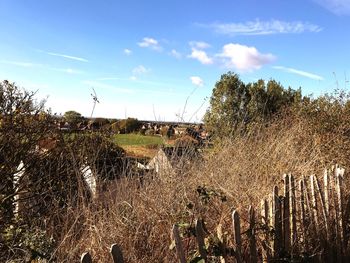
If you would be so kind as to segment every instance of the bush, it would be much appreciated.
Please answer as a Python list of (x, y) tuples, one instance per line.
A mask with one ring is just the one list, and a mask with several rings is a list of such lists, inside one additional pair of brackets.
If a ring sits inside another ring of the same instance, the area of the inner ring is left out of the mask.
[(190, 136), (189, 135), (185, 135), (185, 136), (179, 138), (175, 140), (175, 147), (197, 147), (199, 144), (199, 142)]

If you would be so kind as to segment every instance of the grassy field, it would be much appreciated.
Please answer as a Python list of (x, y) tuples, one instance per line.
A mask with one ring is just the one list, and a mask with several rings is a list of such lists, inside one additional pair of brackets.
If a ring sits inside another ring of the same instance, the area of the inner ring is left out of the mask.
[(159, 145), (164, 144), (164, 140), (162, 137), (156, 136), (146, 136), (138, 134), (119, 134), (115, 135), (115, 141), (118, 145), (123, 146), (140, 146), (155, 145)]
[(157, 136), (146, 136), (138, 134), (116, 134), (115, 137), (115, 142), (120, 146), (126, 151), (128, 156), (140, 157), (153, 158), (161, 144), (162, 145), (165, 144), (164, 138)]

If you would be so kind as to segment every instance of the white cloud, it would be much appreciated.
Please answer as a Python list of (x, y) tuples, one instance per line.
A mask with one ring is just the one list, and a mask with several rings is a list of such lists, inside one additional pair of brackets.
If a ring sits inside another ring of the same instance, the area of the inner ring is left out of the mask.
[(128, 88), (123, 88), (117, 87), (113, 85), (103, 83), (91, 80), (86, 80), (82, 82), (82, 83), (91, 87), (97, 88), (108, 89), (115, 92), (122, 93), (131, 94), (135, 92), (132, 89)]
[(150, 70), (143, 66), (144, 65), (140, 65), (136, 67), (132, 70), (133, 75), (140, 75), (148, 73)]
[(275, 60), (275, 56), (271, 54), (263, 54), (258, 51), (255, 47), (251, 47), (243, 45), (230, 43), (225, 45), (221, 54), (217, 56), (223, 58), (226, 67), (230, 68), (234, 68), (242, 72), (250, 71), (260, 69), (264, 65), (269, 63)]
[(187, 56), (190, 58), (196, 59), (202, 63), (203, 64), (208, 65), (213, 63), (213, 59), (208, 56), (205, 51), (196, 49), (197, 48), (192, 48), (192, 52), (191, 55)]
[(124, 51), (124, 54), (129, 55), (133, 54), (131, 53), (133, 52), (129, 49), (124, 49), (123, 53)]
[(143, 38), (142, 42), (140, 42), (137, 44), (141, 47), (148, 48), (150, 48), (157, 51), (161, 51), (162, 49), (162, 48), (159, 44), (158, 40), (154, 39), (155, 38), (146, 37), (144, 38)]
[(350, 1), (348, 0), (314, 0), (314, 1), (330, 11), (337, 15), (350, 15)]
[(290, 73), (299, 75), (305, 77), (315, 80), (323, 80), (325, 79), (321, 76), (315, 74), (300, 70), (292, 68), (285, 67), (281, 66), (274, 66), (273, 68), (275, 69), (282, 70), (282, 71)]
[(70, 68), (51, 68), (51, 69), (62, 72), (69, 74), (84, 74), (84, 71), (79, 70)]
[(44, 65), (40, 64), (28, 62), (16, 61), (15, 61), (1, 60), (0, 63), (3, 64), (12, 65), (22, 67), (30, 68), (35, 67), (40, 67)]
[(250, 21), (243, 23), (215, 23), (208, 25), (200, 25), (202, 26), (212, 28), (216, 32), (221, 34), (230, 35), (258, 35), (281, 34), (292, 33), (315, 32), (319, 32), (323, 30), (320, 26), (306, 22), (297, 21), (289, 22), (277, 20), (264, 21), (256, 20), (254, 21)]
[(62, 54), (50, 52), (42, 51), (43, 50), (39, 50), (37, 51), (42, 52), (52, 56), (56, 56), (66, 58), (72, 60), (74, 60), (84, 62), (90, 62), (87, 59), (79, 57), (67, 55), (66, 54)]
[(197, 86), (198, 87), (202, 87), (204, 84), (203, 80), (199, 77), (197, 76), (191, 76), (190, 79), (193, 85)]
[(189, 44), (192, 48), (201, 49), (205, 49), (210, 47), (210, 44), (207, 43), (202, 41), (193, 41), (189, 42)]
[(170, 53), (170, 55), (178, 59), (182, 58), (182, 54), (174, 49), (172, 49)]
[(129, 79), (133, 81), (136, 81), (137, 79), (137, 77), (135, 76), (131, 76)]

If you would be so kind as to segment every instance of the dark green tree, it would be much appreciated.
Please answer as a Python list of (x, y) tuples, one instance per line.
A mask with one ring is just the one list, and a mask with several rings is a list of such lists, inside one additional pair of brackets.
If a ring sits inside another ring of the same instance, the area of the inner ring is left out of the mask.
[(286, 89), (279, 83), (274, 80), (270, 80), (266, 83), (262, 80), (252, 83), (244, 84), (236, 73), (228, 72), (227, 74), (223, 74), (220, 79), (215, 85), (210, 100), (210, 106), (205, 115), (204, 119), (207, 129), (211, 130), (215, 135), (220, 137), (234, 134), (238, 130), (244, 130), (249, 123), (260, 120), (267, 121), (284, 107), (294, 105), (302, 101), (301, 90), (294, 90), (290, 88)]
[(86, 119), (80, 114), (81, 113), (71, 110), (64, 113), (64, 120), (70, 124), (72, 128), (76, 128), (78, 124), (84, 121)]

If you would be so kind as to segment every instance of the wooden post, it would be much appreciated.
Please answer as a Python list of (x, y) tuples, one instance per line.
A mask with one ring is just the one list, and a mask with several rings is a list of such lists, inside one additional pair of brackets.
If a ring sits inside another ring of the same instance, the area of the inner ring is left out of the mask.
[(298, 253), (297, 244), (298, 241), (297, 232), (296, 211), (297, 212), (296, 208), (295, 191), (295, 180), (293, 175), (290, 175), (289, 178), (289, 184), (290, 188), (289, 192), (290, 196), (290, 217), (291, 237), (291, 255), (295, 254), (293, 253)]
[(220, 249), (222, 252), (222, 256), (220, 256), (220, 263), (225, 263), (226, 261), (226, 241), (223, 235), (222, 230), (222, 224), (219, 224), (217, 227), (217, 236), (221, 244), (220, 245)]
[(273, 248), (273, 255), (275, 258), (279, 256), (282, 249), (281, 247), (282, 239), (282, 232), (281, 207), (281, 201), (278, 194), (278, 188), (276, 185), (273, 190), (273, 198), (274, 196), (273, 203), (273, 212), (274, 218), (273, 223), (273, 227), (275, 231), (274, 235)]
[(327, 240), (328, 240), (329, 235), (328, 220), (327, 207), (326, 209), (325, 199), (320, 187), (320, 185), (317, 177), (315, 177), (316, 191), (318, 193), (320, 201), (321, 209), (322, 207), (322, 212), (324, 220), (323, 219), (325, 228)]
[(318, 230), (319, 226), (318, 221), (318, 212), (317, 207), (318, 207), (317, 203), (317, 199), (315, 191), (315, 177), (316, 176), (312, 175), (310, 177), (310, 184), (311, 194), (312, 212), (313, 220), (315, 228), (315, 235), (317, 236), (319, 232)]
[(195, 225), (196, 237), (199, 251), (201, 258), (205, 260), (206, 262), (207, 257), (207, 253), (205, 245), (204, 237), (203, 222), (201, 219), (197, 219)]
[(290, 252), (290, 251), (291, 237), (290, 239), (291, 234), (290, 229), (291, 231), (290, 222), (290, 196), (289, 177), (291, 177), (287, 174), (284, 174), (283, 178), (284, 182), (284, 190), (283, 209), (283, 242), (285, 251)]
[(111, 255), (114, 263), (124, 263), (124, 260), (123, 255), (121, 250), (117, 244), (112, 244), (110, 250)]
[(338, 216), (339, 228), (340, 246), (341, 248), (345, 248), (344, 247), (343, 243), (345, 234), (344, 227), (343, 207), (343, 185), (342, 187), (343, 182), (343, 178), (340, 172), (340, 168), (337, 169), (336, 178), (336, 190), (338, 202)]
[(271, 257), (270, 240), (270, 235), (269, 216), (269, 210), (268, 201), (265, 199), (261, 201), (261, 219), (264, 230), (265, 228), (264, 237), (262, 241), (263, 250), (265, 250), (262, 252), (263, 262), (265, 263), (269, 262)]
[(82, 254), (81, 259), (81, 263), (92, 263), (92, 258), (89, 252), (86, 252)]
[(324, 185), (324, 199), (326, 214), (328, 218), (329, 215), (329, 176), (328, 171), (329, 170), (325, 169), (324, 174), (324, 179), (323, 177)]
[(250, 261), (248, 262), (255, 263), (258, 261), (257, 258), (257, 251), (255, 233), (255, 212), (253, 207), (251, 205), (249, 208), (249, 229), (248, 233), (250, 249)]
[(242, 246), (241, 239), (240, 220), (239, 214), (235, 209), (232, 214), (233, 226), (234, 237), (235, 251), (236, 262), (239, 263), (243, 262), (242, 261), (241, 244)]
[(300, 179), (299, 184), (300, 203), (300, 217), (301, 235), (301, 239), (303, 246), (303, 252), (306, 252), (308, 249), (308, 239), (306, 229), (307, 229), (306, 222), (305, 211), (304, 192), (304, 181)]
[(178, 225), (174, 224), (173, 227), (172, 231), (174, 240), (175, 240), (175, 244), (178, 257), (180, 263), (186, 263), (186, 259), (182, 244), (182, 243), (179, 231)]

